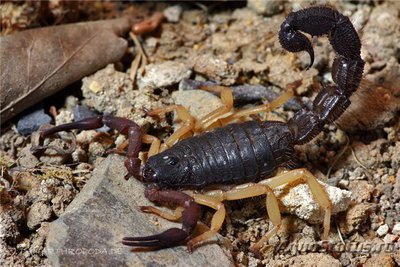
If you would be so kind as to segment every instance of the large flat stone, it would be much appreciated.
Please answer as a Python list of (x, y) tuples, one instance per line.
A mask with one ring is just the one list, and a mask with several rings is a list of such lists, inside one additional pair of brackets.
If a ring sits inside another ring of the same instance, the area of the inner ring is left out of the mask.
[(110, 155), (101, 165), (95, 169), (91, 178), (80, 193), (68, 207), (62, 216), (50, 224), (49, 234), (47, 240), (46, 253), (52, 266), (229, 266), (233, 265), (230, 255), (216, 244), (209, 244), (198, 247), (192, 254), (188, 253), (185, 246), (149, 252), (131, 252), (130, 248), (121, 244), (123, 236), (143, 236), (158, 233), (173, 226), (178, 225), (159, 218), (159, 225), (154, 223), (155, 216), (142, 213), (137, 207), (143, 205), (151, 205), (143, 195), (144, 185), (135, 179), (124, 180), (126, 170), (123, 164), (124, 157), (116, 155)]

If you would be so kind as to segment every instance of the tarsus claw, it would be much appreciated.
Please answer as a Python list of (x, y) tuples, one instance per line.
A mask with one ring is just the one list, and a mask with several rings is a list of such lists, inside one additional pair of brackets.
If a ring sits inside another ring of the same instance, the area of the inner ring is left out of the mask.
[(159, 234), (143, 237), (124, 237), (122, 241), (123, 244), (128, 246), (139, 247), (165, 248), (176, 246), (178, 245), (188, 237), (188, 235), (185, 231), (178, 228), (171, 228)]

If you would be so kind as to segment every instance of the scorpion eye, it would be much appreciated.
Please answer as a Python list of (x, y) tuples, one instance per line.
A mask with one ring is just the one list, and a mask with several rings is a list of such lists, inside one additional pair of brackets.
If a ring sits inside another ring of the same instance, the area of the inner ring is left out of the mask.
[(178, 159), (175, 157), (168, 156), (164, 157), (165, 160), (168, 165), (176, 165), (178, 163)]

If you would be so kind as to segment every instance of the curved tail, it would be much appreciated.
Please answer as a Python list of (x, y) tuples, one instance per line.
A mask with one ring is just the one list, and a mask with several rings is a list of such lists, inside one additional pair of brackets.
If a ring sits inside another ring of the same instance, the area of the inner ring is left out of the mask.
[(299, 111), (288, 122), (289, 127), (293, 133), (296, 144), (303, 144), (309, 141), (321, 132), (323, 125), (334, 121), (342, 114), (351, 103), (349, 98), (354, 91), (359, 87), (365, 63), (360, 56), (361, 50), (361, 41), (354, 27), (348, 17), (329, 7), (320, 7), (316, 6), (290, 13), (282, 24), (279, 34), (279, 39), (282, 47), (291, 52), (296, 52), (305, 51), (310, 55), (311, 61), (309, 67), (313, 66), (314, 58), (314, 52), (310, 41), (302, 32), (315, 36), (328, 35), (331, 44), (336, 52), (336, 56), (332, 68), (332, 77), (336, 85), (326, 86), (319, 93), (315, 99), (311, 108), (304, 107)]

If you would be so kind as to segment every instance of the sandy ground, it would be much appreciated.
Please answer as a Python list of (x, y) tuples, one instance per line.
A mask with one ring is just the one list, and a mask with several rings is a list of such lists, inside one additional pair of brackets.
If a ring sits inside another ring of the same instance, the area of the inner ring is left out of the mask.
[[(366, 62), (363, 81), (356, 95), (352, 97), (352, 105), (338, 121), (325, 127), (313, 141), (295, 148), (301, 166), (307, 168), (321, 180), (332, 186), (352, 192), (352, 200), (347, 210), (333, 217), (329, 243), (319, 241), (322, 227), (288, 214), (283, 214), (283, 228), (263, 247), (261, 260), (251, 253), (248, 249), (272, 227), (262, 201), (254, 199), (226, 203), (229, 216), (220, 233), (219, 244), (228, 250), (236, 266), (400, 266), (400, 151), (399, 130), (400, 90), (395, 78), (400, 76), (400, 4), (394, 1), (335, 2), (331, 4), (350, 18), (359, 32), (363, 44), (362, 56)], [(173, 132), (174, 123), (171, 117), (161, 120), (146, 115), (146, 111), (179, 101), (187, 106), (194, 116), (201, 116), (221, 105), (219, 99), (212, 94), (182, 93), (182, 80), (189, 78), (201, 82), (212, 81), (229, 87), (242, 84), (261, 85), (272, 94), (281, 95), (293, 82), (300, 81), (295, 89), (298, 103), (309, 103), (321, 88), (321, 83), (331, 83), (331, 65), (335, 54), (326, 37), (313, 41), (316, 59), (312, 69), (306, 70), (309, 60), (308, 55), (287, 53), (280, 46), (277, 36), (280, 25), (288, 12), (310, 5), (306, 2), (291, 2), (273, 1), (266, 5), (253, 1), (236, 3), (228, 8), (226, 3), (195, 4), (191, 3), (169, 6), (165, 3), (144, 5), (149, 10), (164, 10), (168, 7), (169, 16), (157, 31), (138, 38), (149, 61), (138, 69), (133, 82), (129, 63), (111, 65), (84, 79), (72, 93), (64, 91), (58, 104), (45, 99), (44, 106), (47, 113), (53, 105), (52, 117), (56, 124), (73, 121), (75, 105), (84, 105), (100, 113), (106, 112), (133, 119), (149, 132), (163, 139)], [(91, 176), (92, 171), (106, 155), (106, 150), (124, 142), (125, 138), (112, 131), (105, 132), (85, 131), (76, 134), (76, 151), (67, 155), (52, 154), (36, 158), (29, 151), (36, 134), (23, 136), (18, 133), (15, 120), (2, 126), (0, 141), (0, 163), (1, 167), (0, 188), (0, 266), (26, 266), (49, 265), (45, 248), (49, 224), (61, 216), (67, 207), (79, 193)], [(287, 121), (299, 108), (288, 105), (263, 115), (263, 119)], [(51, 145), (67, 148), (71, 145), (68, 136), (51, 140)], [(237, 108), (268, 102), (265, 96), (257, 101), (238, 101)], [(130, 45), (130, 62), (140, 52), (132, 41)], [(205, 211), (201, 220), (207, 224), (211, 219), (212, 211)], [(115, 3), (108, 6), (112, 17), (119, 14)], [(120, 10), (129, 11), (133, 7), (126, 4)], [(14, 6), (16, 11), (22, 6)]]

